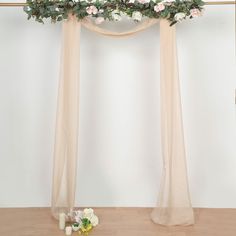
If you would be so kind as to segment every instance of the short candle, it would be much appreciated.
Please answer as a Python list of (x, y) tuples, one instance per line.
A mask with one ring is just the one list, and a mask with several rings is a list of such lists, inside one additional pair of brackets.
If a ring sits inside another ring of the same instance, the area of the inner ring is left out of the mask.
[(68, 236), (70, 236), (72, 233), (72, 227), (71, 226), (67, 226), (65, 229), (65, 234)]
[(66, 218), (65, 213), (60, 213), (59, 216), (59, 228), (60, 230), (64, 230), (65, 228), (65, 224)]

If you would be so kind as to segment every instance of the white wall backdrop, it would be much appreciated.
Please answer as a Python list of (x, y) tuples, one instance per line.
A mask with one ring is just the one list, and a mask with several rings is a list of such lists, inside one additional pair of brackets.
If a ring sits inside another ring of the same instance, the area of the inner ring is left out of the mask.
[[(82, 31), (81, 56), (81, 101), (79, 150), (77, 206), (154, 206), (157, 198), (162, 161), (160, 148), (159, 109), (159, 27), (155, 26), (133, 38), (119, 39), (112, 39), (99, 36), (84, 29)], [(41, 24), (26, 20), (26, 16), (20, 8), (0, 8), (0, 207), (50, 206), (50, 199), (53, 149), (61, 31), (61, 25)], [(178, 46), (180, 71), (189, 179), (192, 202), (195, 207), (236, 207), (236, 124), (234, 98), (234, 90), (236, 86), (234, 26), (234, 6), (208, 6), (204, 17), (178, 25)], [(116, 26), (109, 26), (115, 28), (127, 27), (123, 22)]]

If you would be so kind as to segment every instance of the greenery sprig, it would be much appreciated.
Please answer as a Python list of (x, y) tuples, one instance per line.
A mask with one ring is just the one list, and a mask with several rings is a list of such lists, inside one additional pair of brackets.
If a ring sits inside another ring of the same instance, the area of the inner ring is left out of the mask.
[(202, 14), (204, 3), (202, 0), (27, 0), (27, 4), (24, 8), (24, 10), (28, 15), (28, 19), (33, 18), (38, 22), (43, 23), (45, 19), (50, 18), (52, 22), (62, 21), (63, 19), (67, 19), (69, 14), (75, 15), (80, 20), (86, 17), (91, 17), (95, 19), (95, 23), (99, 24), (106, 20), (113, 21), (117, 21), (121, 20), (123, 15), (133, 19), (135, 21), (141, 21), (143, 17), (159, 19), (167, 19), (170, 23), (172, 25), (185, 19), (189, 19), (201, 16)]

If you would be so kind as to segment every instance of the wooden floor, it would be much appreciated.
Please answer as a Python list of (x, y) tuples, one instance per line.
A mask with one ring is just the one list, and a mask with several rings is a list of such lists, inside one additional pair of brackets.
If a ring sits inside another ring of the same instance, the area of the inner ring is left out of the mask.
[[(165, 227), (154, 224), (150, 219), (149, 216), (151, 209), (145, 208), (97, 208), (95, 210), (100, 220), (100, 224), (92, 231), (91, 236), (162, 236), (236, 236), (236, 209), (195, 209), (196, 224), (194, 226), (182, 227)], [(51, 216), (49, 208), (22, 208), (6, 209), (2, 208), (0, 211), (0, 236), (60, 236), (65, 235), (64, 232), (59, 230), (57, 223)], [(77, 233), (73, 233), (73, 235), (78, 235)]]

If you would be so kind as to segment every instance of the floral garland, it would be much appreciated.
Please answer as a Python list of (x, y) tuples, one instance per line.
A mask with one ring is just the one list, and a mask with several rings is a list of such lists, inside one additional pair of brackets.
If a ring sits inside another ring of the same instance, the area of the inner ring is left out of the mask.
[(67, 235), (72, 235), (72, 232), (78, 232), (79, 234), (88, 236), (89, 234), (92, 230), (94, 228), (99, 224), (99, 220), (97, 216), (92, 208), (86, 208), (83, 210), (71, 210), (68, 214), (62, 213), (64, 212), (59, 213), (59, 229), (64, 231), (66, 236)]
[(198, 17), (202, 15), (204, 2), (201, 0), (27, 0), (27, 4), (24, 8), (24, 10), (28, 15), (29, 20), (32, 16), (37, 21), (43, 23), (44, 18), (51, 18), (52, 22), (60, 21), (64, 19), (67, 19), (69, 14), (75, 15), (80, 20), (89, 16), (95, 19), (95, 24), (101, 24), (104, 20), (115, 21), (120, 21), (124, 15), (137, 22), (141, 21), (143, 17), (159, 19), (166, 19), (170, 21), (170, 26), (185, 19), (189, 19)]
[[(78, 231), (80, 235), (81, 234), (88, 235), (92, 229), (98, 225), (99, 224), (99, 220), (97, 216), (94, 214), (94, 210), (91, 208), (85, 208), (83, 211), (79, 210), (70, 212), (69, 216), (72, 222), (73, 222), (71, 226), (71, 227), (74, 232)], [(72, 234), (67, 234), (70, 235)], [(70, 226), (69, 227), (70, 229)]]

